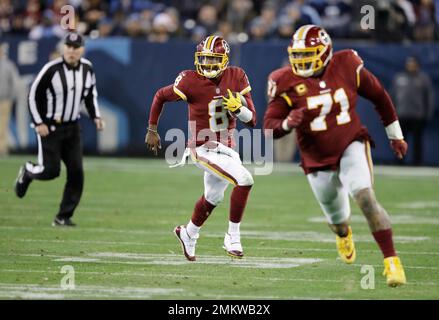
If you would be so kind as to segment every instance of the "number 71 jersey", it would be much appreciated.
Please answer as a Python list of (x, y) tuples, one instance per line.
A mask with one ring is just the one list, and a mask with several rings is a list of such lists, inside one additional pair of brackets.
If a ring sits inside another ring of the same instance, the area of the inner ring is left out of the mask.
[(360, 71), (363, 66), (363, 62), (353, 50), (344, 50), (336, 52), (322, 75), (318, 77), (303, 78), (295, 75), (289, 66), (276, 70), (270, 74), (268, 82), (268, 94), (270, 101), (266, 116), (272, 116), (280, 118), (286, 118), (291, 110), (297, 108), (304, 108), (304, 119), (302, 123), (297, 129), (297, 138), (301, 155), (302, 165), (306, 173), (323, 169), (337, 169), (341, 156), (350, 143), (356, 140), (370, 139), (366, 128), (362, 125), (359, 117), (355, 109), (358, 95), (357, 90), (360, 85)]
[(210, 140), (214, 139), (230, 147), (234, 147), (233, 135), (233, 131), (236, 127), (236, 121), (222, 105), (222, 96), (228, 96), (227, 88), (234, 92), (238, 92), (245, 96), (248, 108), (253, 112), (253, 122), (255, 119), (255, 111), (250, 94), (251, 87), (244, 71), (238, 67), (229, 67), (225, 69), (220, 78), (209, 79), (200, 75), (196, 72), (192, 70), (188, 70), (181, 72), (174, 82), (173, 91), (183, 100), (188, 102), (189, 110), (189, 118), (192, 138), (188, 142), (188, 146), (199, 146)]

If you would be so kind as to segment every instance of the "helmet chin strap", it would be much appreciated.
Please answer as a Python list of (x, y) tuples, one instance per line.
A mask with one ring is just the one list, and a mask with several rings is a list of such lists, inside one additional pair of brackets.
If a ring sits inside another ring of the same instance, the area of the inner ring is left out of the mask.
[(314, 77), (318, 77), (323, 74), (323, 72), (325, 68), (326, 67), (322, 67), (322, 68), (318, 70), (315, 72), (314, 73), (312, 76)]

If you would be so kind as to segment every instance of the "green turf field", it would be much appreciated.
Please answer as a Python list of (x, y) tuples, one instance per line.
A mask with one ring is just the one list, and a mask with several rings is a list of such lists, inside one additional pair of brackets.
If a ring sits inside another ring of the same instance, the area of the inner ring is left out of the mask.
[[(169, 170), (165, 161), (95, 158), (85, 158), (86, 181), (83, 198), (73, 220), (79, 225), (75, 229), (53, 228), (51, 223), (58, 207), (65, 178), (64, 168), (60, 179), (48, 182), (32, 182), (26, 197), (20, 200), (14, 196), (13, 183), (20, 164), (35, 156), (0, 159), (0, 298), (23, 299), (439, 299), (439, 169), (376, 168), (375, 184), (379, 200), (392, 216), (396, 246), (406, 270), (408, 284), (400, 288), (388, 288), (382, 275), (382, 256), (357, 208), (353, 210), (353, 228), (357, 249), (357, 262), (353, 265), (344, 265), (337, 257), (334, 237), (325, 224), (323, 216), (303, 174), (293, 166), (279, 168), (271, 176), (255, 176), (255, 184), (241, 228), (245, 259), (232, 261), (222, 250), (223, 235), (227, 228), (230, 187), (227, 192), (226, 199), (214, 212), (203, 228), (197, 246), (198, 262), (192, 263), (186, 261), (172, 232), (174, 226), (188, 222), (195, 201), (202, 193), (202, 172), (192, 165)], [(59, 286), (65, 274), (61, 273), (62, 266), (71, 265), (75, 272), (75, 290), (64, 290)], [(374, 289), (361, 289), (362, 277), (372, 275), (360, 272), (364, 264), (366, 269), (375, 271)]]

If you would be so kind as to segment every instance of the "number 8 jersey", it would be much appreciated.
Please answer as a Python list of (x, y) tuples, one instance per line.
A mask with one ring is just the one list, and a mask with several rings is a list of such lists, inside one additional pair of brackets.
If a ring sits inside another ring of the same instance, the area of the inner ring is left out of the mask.
[(305, 78), (295, 75), (289, 66), (276, 70), (269, 75), (268, 88), (269, 105), (264, 118), (264, 129), (274, 129), (274, 138), (290, 133), (282, 128), (282, 123), (292, 109), (301, 108), (305, 109), (303, 122), (297, 129), (297, 138), (301, 156), (302, 168), (308, 173), (319, 170), (331, 169), (335, 170), (338, 166), (341, 156), (350, 143), (356, 140), (371, 140), (367, 130), (362, 124), (356, 111), (356, 107), (358, 94), (370, 100), (374, 103), (385, 127), (397, 120), (395, 109), (390, 98), (377, 78), (363, 67), (363, 62), (354, 50), (343, 50), (334, 54), (321, 76)]
[(203, 144), (207, 141), (214, 139), (230, 147), (234, 147), (233, 135), (233, 131), (236, 127), (236, 118), (223, 108), (222, 101), (222, 96), (228, 96), (227, 89), (229, 89), (233, 92), (239, 92), (245, 99), (245, 105), (253, 114), (253, 119), (246, 124), (250, 126), (254, 126), (256, 121), (256, 114), (250, 93), (251, 87), (244, 71), (238, 67), (227, 67), (221, 76), (213, 79), (209, 79), (200, 75), (196, 72), (192, 70), (187, 70), (180, 73), (176, 79), (172, 89), (175, 94), (181, 99), (188, 102), (189, 112), (189, 118), (192, 138), (189, 141), (189, 146), (198, 146)]

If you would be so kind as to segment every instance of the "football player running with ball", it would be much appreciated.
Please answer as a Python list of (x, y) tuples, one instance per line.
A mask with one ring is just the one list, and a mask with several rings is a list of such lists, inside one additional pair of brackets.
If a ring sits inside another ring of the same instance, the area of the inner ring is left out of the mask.
[(343, 50), (333, 54), (331, 39), (324, 29), (314, 25), (305, 25), (297, 30), (288, 49), (289, 59), (291, 65), (274, 71), (269, 75), (268, 84), (269, 103), (264, 119), (264, 128), (273, 130), (273, 138), (280, 138), (295, 129), (301, 154), (301, 164), (313, 191), (336, 237), (336, 244), (339, 255), (344, 262), (350, 264), (354, 262), (356, 255), (350, 224), (350, 213), (349, 195), (351, 195), (362, 211), (367, 220), (372, 234), (384, 256), (384, 271), (389, 287), (405, 284), (406, 279), (402, 264), (395, 251), (392, 236), (391, 224), (387, 213), (377, 200), (373, 188), (373, 175), (370, 148), (372, 142), (355, 109), (358, 95), (366, 98), (374, 104), (384, 126), (392, 149), (398, 158), (402, 158), (407, 152), (407, 144), (404, 140), (394, 106), (389, 96), (377, 78), (363, 66), (363, 62), (354, 50)]
[(148, 148), (157, 154), (158, 149), (161, 148), (159, 135), (157, 131), (158, 120), (165, 102), (184, 100), (188, 103), (191, 138), (188, 142), (187, 149), (196, 165), (204, 171), (204, 193), (196, 203), (192, 216), (187, 225), (177, 226), (174, 230), (175, 235), (181, 243), (184, 255), (190, 261), (196, 261), (195, 247), (199, 234), (199, 230), (214, 209), (223, 199), (225, 190), (230, 183), (234, 186), (231, 197), (228, 231), (225, 235), (223, 247), (230, 256), (238, 258), (243, 258), (243, 250), (240, 238), (240, 225), (250, 191), (254, 182), (251, 174), (242, 164), (239, 154), (232, 149), (235, 145), (233, 134), (238, 119), (250, 127), (254, 127), (256, 122), (256, 115), (250, 92), (251, 88), (245, 73), (240, 67), (228, 67), (230, 47), (223, 38), (216, 36), (208, 36), (197, 47), (195, 55), (195, 62), (196, 70), (187, 70), (180, 73), (173, 84), (159, 89), (156, 93), (151, 106), (148, 131), (145, 140)]

